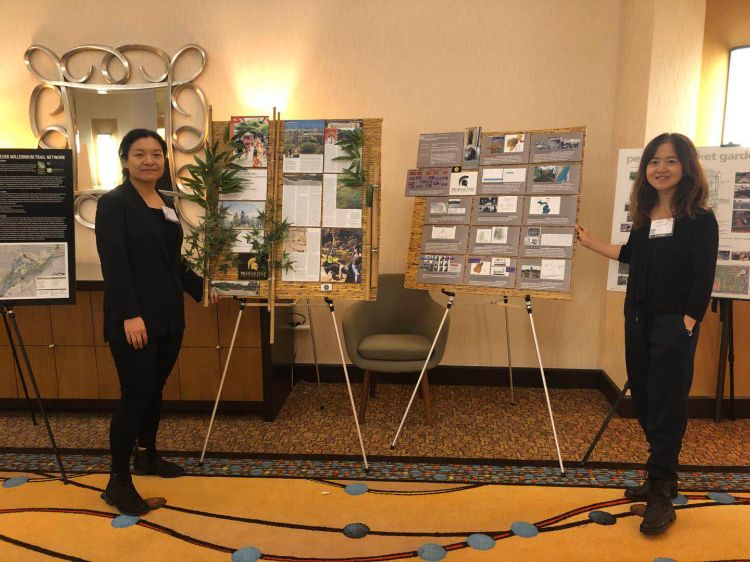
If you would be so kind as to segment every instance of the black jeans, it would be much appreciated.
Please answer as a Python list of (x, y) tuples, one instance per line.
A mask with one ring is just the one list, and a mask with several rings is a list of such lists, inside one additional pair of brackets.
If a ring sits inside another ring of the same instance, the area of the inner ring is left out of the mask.
[(140, 350), (135, 349), (127, 343), (110, 342), (110, 347), (117, 370), (121, 389), (121, 399), (113, 415), (110, 430), (110, 446), (112, 457), (112, 472), (119, 474), (129, 473), (131, 453), (137, 441), (140, 446), (150, 449), (155, 448), (161, 410), (162, 390), (179, 354), (183, 335), (181, 331), (175, 333), (149, 338), (147, 346)]
[(694, 326), (693, 335), (689, 336), (685, 327), (682, 314), (661, 314), (643, 315), (627, 311), (625, 317), (625, 337), (626, 363), (632, 398), (639, 421), (645, 433), (649, 446), (650, 455), (647, 462), (647, 471), (650, 478), (676, 481), (679, 455), (687, 423), (687, 402), (693, 376), (694, 357), (699, 333), (699, 323)]

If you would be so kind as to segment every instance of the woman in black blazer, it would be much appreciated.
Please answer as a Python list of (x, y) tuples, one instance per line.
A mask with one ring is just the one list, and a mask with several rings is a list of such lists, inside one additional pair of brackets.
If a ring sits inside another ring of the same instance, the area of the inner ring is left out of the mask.
[[(96, 240), (104, 281), (104, 335), (110, 346), (121, 386), (121, 399), (112, 419), (110, 430), (112, 465), (110, 479), (102, 498), (128, 515), (140, 515), (150, 510), (149, 505), (134, 488), (130, 472), (130, 459), (134, 446), (138, 445), (133, 463), (134, 473), (174, 477), (185, 474), (181, 467), (160, 457), (156, 450), (156, 436), (159, 423), (163, 387), (179, 354), (185, 325), (183, 291), (188, 292), (198, 303), (202, 297), (203, 280), (185, 265), (181, 257), (182, 229), (172, 204), (158, 193), (155, 186), (165, 172), (166, 143), (156, 132), (144, 129), (134, 129), (123, 138), (119, 150), (125, 182), (99, 199), (96, 217)], [(216, 293), (211, 294), (212, 303), (218, 299)]]
[(645, 534), (658, 534), (665, 531), (677, 518), (671, 499), (677, 497), (678, 458), (687, 424), (687, 403), (693, 375), (694, 358), (701, 322), (711, 298), (719, 241), (718, 222), (707, 204), (708, 186), (693, 143), (685, 135), (665, 133), (651, 140), (644, 150), (631, 194), (630, 209), (634, 224), (627, 243), (622, 247), (593, 239), (586, 229), (577, 224), (577, 235), (583, 246), (614, 260), (629, 264), (629, 275), (624, 307), (626, 368), (634, 406), (649, 445), (650, 454), (646, 464), (647, 478), (642, 485), (626, 487), (625, 496), (633, 500), (647, 500), (647, 505), (640, 531)]

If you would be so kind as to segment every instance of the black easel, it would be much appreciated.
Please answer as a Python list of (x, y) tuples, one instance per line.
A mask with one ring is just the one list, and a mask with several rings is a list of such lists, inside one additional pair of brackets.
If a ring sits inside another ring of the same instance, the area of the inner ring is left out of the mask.
[(729, 420), (735, 420), (734, 377), (734, 362), (735, 358), (734, 351), (733, 324), (733, 299), (727, 298), (714, 298), (711, 307), (713, 312), (719, 311), (719, 317), (721, 324), (720, 347), (715, 398), (715, 406), (714, 421), (720, 421), (725, 382), (727, 362), (729, 363), (729, 388), (730, 392), (729, 405)]
[(585, 465), (597, 444), (617, 410), (623, 398), (630, 388), (630, 383), (627, 381), (614, 403), (606, 419), (602, 424), (590, 446), (580, 462), (580, 466)]
[[(31, 400), (29, 396), (18, 356), (18, 349), (20, 349), (28, 375), (35, 393), (40, 412), (45, 423), (46, 428), (60, 471), (63, 483), (68, 483), (64, 467), (52, 430), (42, 401), (41, 396), (18, 326), (12, 303), (6, 302), (0, 302), (0, 311), (2, 312), (3, 320), (21, 382), (30, 407), (33, 421), (36, 426), (36, 421)], [(14, 340), (14, 335), (17, 342), (17, 348)]]

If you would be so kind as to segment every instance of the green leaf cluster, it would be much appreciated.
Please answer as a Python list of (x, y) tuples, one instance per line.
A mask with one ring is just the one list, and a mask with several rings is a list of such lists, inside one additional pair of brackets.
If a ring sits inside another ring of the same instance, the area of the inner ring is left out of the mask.
[(364, 142), (364, 136), (362, 127), (356, 127), (352, 129), (340, 129), (338, 132), (338, 140), (335, 144), (340, 147), (345, 154), (337, 157), (332, 160), (350, 162), (350, 165), (342, 171), (342, 175), (339, 179), (339, 184), (349, 187), (361, 187), (365, 185), (366, 181), (366, 175), (363, 169), (362, 162), (362, 149)]
[[(283, 249), (283, 242), (286, 238), (292, 225), (285, 218), (274, 222), (275, 210), (274, 202), (267, 202), (268, 211), (259, 210), (257, 216), (257, 224), (263, 225), (263, 228), (253, 225), (244, 236), (246, 242), (250, 244), (251, 248), (250, 252), (256, 255), (260, 263), (266, 263), (274, 253), (273, 266), (286, 272), (292, 271), (294, 262), (288, 252)], [(282, 251), (274, 251), (274, 246), (278, 247), (282, 243)]]

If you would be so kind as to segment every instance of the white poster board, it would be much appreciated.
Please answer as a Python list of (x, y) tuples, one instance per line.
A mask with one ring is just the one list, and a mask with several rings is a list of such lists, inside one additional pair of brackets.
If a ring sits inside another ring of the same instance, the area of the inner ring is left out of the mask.
[[(713, 210), (719, 224), (719, 251), (713, 296), (737, 299), (750, 299), (750, 149), (741, 147), (702, 147), (697, 149), (709, 186), (708, 204)], [(639, 165), (642, 149), (622, 149), (619, 154), (611, 235), (611, 243), (621, 245), (627, 242), (632, 222), (629, 212), (629, 200), (633, 182)], [(625, 292), (628, 274), (626, 265), (613, 260), (609, 264), (607, 290)]]

